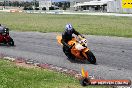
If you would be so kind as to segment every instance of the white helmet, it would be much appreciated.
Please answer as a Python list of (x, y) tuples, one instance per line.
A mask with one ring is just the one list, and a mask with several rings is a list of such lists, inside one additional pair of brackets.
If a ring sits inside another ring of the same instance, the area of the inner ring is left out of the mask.
[(68, 34), (72, 34), (73, 28), (74, 27), (70, 24), (68, 24), (65, 26), (65, 30)]

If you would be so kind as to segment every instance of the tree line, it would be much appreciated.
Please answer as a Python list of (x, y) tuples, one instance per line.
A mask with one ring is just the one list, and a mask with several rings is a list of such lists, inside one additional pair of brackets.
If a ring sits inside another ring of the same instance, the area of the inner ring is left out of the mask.
[(6, 6), (19, 7), (24, 7), (27, 6), (25, 7), (33, 6), (38, 7), (39, 6), (39, 2), (37, 1), (30, 1), (32, 2), (24, 1), (2, 1), (4, 2), (0, 2), (0, 6)]
[[(0, 2), (0, 6), (3, 6), (5, 9), (6, 6), (13, 7), (24, 7), (26, 10), (26, 8), (30, 8), (31, 11), (33, 6), (36, 7), (34, 8), (39, 7), (39, 1), (34, 0), (29, 2), (30, 1), (10, 1), (12, 0), (8, 1), (4, 0), (6, 1)], [(52, 5), (57, 6), (60, 8), (62, 8), (63, 10), (67, 10), (65, 9), (70, 7), (70, 2), (66, 1), (61, 1), (63, 2), (52, 2)]]

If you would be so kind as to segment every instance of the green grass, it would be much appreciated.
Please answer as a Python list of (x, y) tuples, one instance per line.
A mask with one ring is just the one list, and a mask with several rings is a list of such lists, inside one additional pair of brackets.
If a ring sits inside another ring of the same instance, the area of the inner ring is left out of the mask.
[(128, 37), (132, 37), (132, 17), (125, 17), (107, 16), (97, 16), (79, 15), (58, 15), (40, 14), (35, 14), (17, 13), (0, 13), (0, 23), (7, 25), (11, 30), (22, 31), (31, 31), (48, 32), (61, 32), (63, 31), (66, 24), (69, 23), (73, 24), (74, 28), (78, 31), (84, 34), (97, 35), (117, 36)]
[[(0, 88), (83, 88), (79, 83), (79, 81), (70, 76), (66, 75), (60, 73), (47, 70), (38, 68), (25, 68), (19, 67), (15, 65), (11, 62), (5, 60), (1, 60), (0, 58)], [(109, 88), (111, 87), (101, 86), (89, 86), (87, 87), (85, 88)]]

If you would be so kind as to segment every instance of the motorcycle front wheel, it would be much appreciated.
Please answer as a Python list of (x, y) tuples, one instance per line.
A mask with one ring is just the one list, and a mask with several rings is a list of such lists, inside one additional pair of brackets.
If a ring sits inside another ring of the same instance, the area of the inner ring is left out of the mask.
[(94, 55), (91, 51), (88, 51), (84, 54), (86, 54), (88, 58), (85, 58), (92, 64), (96, 64), (96, 59)]
[(10, 46), (14, 46), (14, 42), (12, 38), (11, 38), (8, 43)]

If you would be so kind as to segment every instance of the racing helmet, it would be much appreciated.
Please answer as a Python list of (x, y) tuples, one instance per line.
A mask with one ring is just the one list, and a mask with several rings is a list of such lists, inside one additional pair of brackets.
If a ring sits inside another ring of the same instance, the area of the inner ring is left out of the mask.
[(66, 24), (65, 29), (65, 30), (68, 34), (72, 34), (73, 28), (74, 27), (70, 24)]

